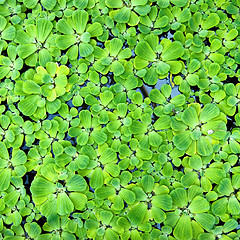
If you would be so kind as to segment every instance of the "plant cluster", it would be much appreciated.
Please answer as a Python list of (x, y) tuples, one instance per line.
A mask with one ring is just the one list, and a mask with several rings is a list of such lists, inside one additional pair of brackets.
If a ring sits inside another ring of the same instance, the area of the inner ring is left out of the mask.
[(239, 223), (240, 215), (240, 169), (239, 165), (240, 143), (240, 83), (240, 27), (239, 0), (17, 0), (0, 0), (0, 239), (9, 240), (69, 240), (84, 239), (107, 240), (175, 240), (220, 240), (240, 239)]

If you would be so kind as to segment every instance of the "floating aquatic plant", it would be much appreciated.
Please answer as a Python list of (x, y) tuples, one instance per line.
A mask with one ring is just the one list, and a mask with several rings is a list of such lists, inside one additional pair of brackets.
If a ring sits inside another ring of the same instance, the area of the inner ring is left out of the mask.
[(239, 82), (240, 64), (239, 39), (239, 1), (135, 0), (76, 0), (70, 1), (58, 0), (0, 0), (0, 239), (20, 239), (102, 239), (106, 240), (129, 239), (169, 239), (186, 240), (239, 239), (238, 223), (240, 211), (239, 194), (240, 178), (238, 158), (240, 153)]

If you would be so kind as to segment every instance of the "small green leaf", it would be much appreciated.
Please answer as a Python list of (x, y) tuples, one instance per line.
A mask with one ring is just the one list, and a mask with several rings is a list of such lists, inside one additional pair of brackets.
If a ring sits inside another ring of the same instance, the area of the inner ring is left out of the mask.
[(48, 181), (45, 179), (41, 177), (36, 177), (33, 181), (30, 188), (31, 192), (34, 196), (40, 197), (43, 196), (51, 194), (49, 193), (54, 193), (56, 189), (55, 184), (51, 183), (53, 182)]
[(154, 60), (156, 57), (156, 55), (150, 46), (146, 41), (140, 41), (137, 45), (135, 49), (135, 51), (136, 55), (148, 61), (154, 61)]
[(0, 191), (2, 191), (7, 190), (10, 184), (10, 182), (11, 170), (7, 168), (8, 169), (3, 169), (0, 173), (0, 180), (1, 178), (0, 185)]
[(220, 20), (220, 18), (217, 13), (210, 13), (204, 22), (203, 21), (202, 28), (205, 30), (207, 30), (216, 26), (216, 24), (217, 26)]
[(21, 112), (25, 115), (27, 116), (31, 116), (36, 112), (37, 108), (37, 102), (39, 101), (40, 97), (41, 96), (35, 95), (31, 95), (27, 97), (23, 99), (23, 100), (18, 103), (18, 107)]
[(215, 223), (215, 217), (213, 215), (206, 213), (197, 213), (195, 217), (194, 218), (205, 230), (210, 231), (213, 227)]
[(74, 209), (74, 205), (65, 192), (61, 192), (58, 194), (57, 201), (57, 213), (60, 215), (66, 215), (72, 213)]
[(108, 163), (113, 162), (117, 159), (117, 155), (115, 151), (114, 150), (110, 148), (106, 148), (100, 157), (99, 160), (102, 164), (104, 164)]
[(209, 202), (204, 198), (200, 196), (196, 196), (191, 203), (188, 208), (189, 208), (192, 213), (200, 213), (207, 212), (210, 208)]
[(147, 210), (147, 205), (146, 205), (143, 203), (139, 203), (139, 204), (133, 207), (128, 214), (128, 218), (132, 224), (133, 225), (137, 226), (142, 223), (143, 220), (146, 214)]
[(182, 121), (186, 124), (192, 128), (195, 128), (199, 123), (199, 122), (196, 109), (193, 107), (187, 107), (189, 108), (185, 109), (181, 117)]
[(208, 141), (207, 137), (201, 136), (197, 141), (197, 153), (202, 156), (209, 156), (213, 153), (213, 149), (211, 144), (209, 140)]
[(178, 149), (180, 150), (184, 150), (188, 149), (192, 142), (191, 136), (190, 138), (191, 132), (188, 130), (184, 132), (181, 132), (181, 133), (174, 136), (173, 138), (173, 142)]
[(172, 42), (168, 44), (165, 45), (163, 49), (162, 54), (161, 56), (163, 61), (168, 61), (176, 59), (182, 56), (184, 52), (184, 50), (183, 46), (181, 42), (175, 41), (176, 42)]
[(53, 27), (52, 23), (47, 19), (41, 18), (36, 21), (37, 38), (39, 42), (43, 43), (47, 38), (51, 31)]
[(187, 205), (188, 201), (186, 190), (182, 188), (175, 188), (177, 189), (173, 190), (170, 194), (172, 198), (174, 204), (175, 204), (181, 208), (182, 208)]
[(167, 211), (171, 210), (172, 206), (172, 200), (171, 196), (167, 195), (160, 195), (156, 196), (153, 196), (152, 199), (152, 203), (153, 205), (166, 211)]
[(146, 175), (142, 177), (142, 181), (141, 181), (143, 188), (145, 192), (152, 192), (152, 191), (154, 187), (154, 178), (150, 175)]
[(99, 187), (101, 188), (97, 188), (95, 191), (96, 198), (101, 199), (105, 199), (115, 194), (115, 189), (112, 187)]
[(234, 190), (231, 183), (231, 180), (227, 178), (225, 178), (220, 181), (217, 189), (220, 194), (224, 195), (229, 196)]
[(68, 49), (71, 46), (77, 42), (76, 37), (73, 35), (59, 35), (61, 36), (57, 36), (56, 39), (56, 44), (59, 49), (64, 50)]
[(24, 45), (20, 45), (17, 47), (17, 51), (19, 56), (20, 57), (24, 59), (28, 57), (33, 54), (33, 53), (37, 51), (37, 49), (36, 45), (32, 44), (22, 44)]
[(87, 184), (85, 180), (82, 176), (78, 175), (74, 175), (67, 183), (66, 186), (69, 191), (76, 191), (80, 192), (84, 191), (87, 187)]
[(176, 239), (187, 240), (191, 240), (193, 232), (192, 234), (191, 220), (189, 216), (183, 214), (180, 218), (177, 224), (174, 229), (173, 234)]

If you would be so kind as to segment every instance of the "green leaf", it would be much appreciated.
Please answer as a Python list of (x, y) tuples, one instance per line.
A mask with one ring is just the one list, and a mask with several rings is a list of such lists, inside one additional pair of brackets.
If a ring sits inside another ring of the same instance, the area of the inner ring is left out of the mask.
[(155, 103), (162, 104), (166, 102), (166, 98), (164, 96), (158, 89), (154, 89), (150, 91), (149, 96), (150, 100)]
[(123, 5), (122, 0), (117, 0), (113, 1), (111, 0), (106, 0), (105, 3), (108, 8), (121, 8)]
[(229, 196), (234, 190), (232, 186), (231, 181), (229, 178), (225, 178), (220, 181), (217, 189), (220, 194), (224, 195)]
[(186, 5), (187, 1), (188, 0), (170, 0), (171, 3), (178, 7), (184, 7)]
[(118, 240), (119, 238), (118, 234), (113, 230), (111, 228), (107, 228), (105, 232), (105, 234), (106, 240)]
[(191, 17), (191, 13), (189, 9), (187, 8), (185, 9), (181, 12), (177, 18), (178, 21), (182, 23), (189, 21), (189, 20)]
[(168, 73), (170, 69), (170, 66), (167, 64), (161, 61), (160, 61), (156, 63), (156, 70), (159, 75), (164, 75)]
[(114, 13), (114, 17), (113, 17), (116, 22), (119, 23), (127, 23), (129, 21), (131, 13), (131, 9), (126, 7), (125, 5), (124, 7), (118, 10)]
[(74, 6), (78, 9), (85, 9), (87, 7), (89, 0), (74, 0), (73, 2)]
[(99, 145), (101, 145), (107, 141), (107, 135), (105, 133), (101, 132), (93, 131), (91, 134), (91, 136), (95, 142)]
[(156, 57), (156, 55), (150, 46), (146, 41), (140, 41), (137, 45), (135, 49), (135, 51), (136, 55), (148, 61), (154, 61)]
[(240, 206), (239, 202), (236, 197), (237, 196), (231, 196), (229, 199), (228, 208), (228, 212), (232, 215), (239, 215), (240, 213)]
[(220, 20), (220, 18), (217, 13), (210, 13), (206, 19), (203, 23), (202, 25), (202, 29), (207, 30), (216, 26), (216, 24), (217, 26)]
[(239, 10), (237, 6), (236, 7), (233, 3), (229, 3), (231, 4), (228, 4), (226, 9), (227, 11), (227, 13), (232, 14), (234, 15), (239, 13)]
[(170, 103), (174, 104), (176, 107), (181, 106), (186, 102), (186, 98), (185, 95), (181, 94), (178, 95), (174, 97), (170, 100)]
[(223, 197), (225, 198), (218, 199), (217, 201), (213, 202), (212, 206), (212, 210), (213, 214), (215, 214), (217, 216), (222, 216), (227, 210), (228, 202), (227, 198)]
[(187, 150), (191, 144), (192, 142), (192, 140), (190, 136), (191, 136), (191, 132), (188, 130), (184, 132), (182, 132), (179, 134), (178, 134), (173, 137), (173, 142), (178, 149), (181, 150)]
[(189, 216), (183, 214), (180, 218), (175, 228), (174, 229), (173, 234), (176, 239), (181, 240), (191, 240), (193, 232), (192, 234), (191, 220)]
[(88, 166), (89, 162), (89, 157), (85, 155), (79, 155), (75, 160), (76, 163), (79, 169), (84, 169)]
[(39, 62), (40, 66), (41, 66), (45, 67), (47, 63), (52, 61), (53, 60), (52, 56), (47, 49), (41, 49), (39, 52)]
[(100, 157), (99, 160), (102, 164), (104, 164), (108, 163), (113, 162), (117, 159), (117, 155), (115, 151), (114, 150), (110, 148), (106, 148)]
[(145, 133), (147, 130), (147, 126), (139, 121), (135, 120), (134, 120), (129, 128), (129, 131), (133, 134), (138, 134)]
[(199, 122), (196, 109), (193, 107), (188, 107), (188, 108), (184, 110), (183, 114), (181, 116), (182, 121), (186, 124), (192, 128), (195, 128), (199, 123)]
[(227, 34), (225, 37), (225, 38), (227, 41), (231, 41), (232, 40), (238, 36), (238, 31), (235, 29), (231, 29)]
[(211, 144), (207, 138), (208, 137), (201, 136), (197, 141), (197, 153), (202, 156), (210, 156), (213, 152), (213, 148)]
[(188, 201), (186, 190), (182, 188), (175, 188), (177, 189), (173, 190), (170, 194), (172, 198), (173, 203), (181, 208), (185, 207), (187, 205)]
[(119, 76), (123, 74), (125, 71), (125, 69), (122, 63), (118, 61), (114, 61), (111, 66), (112, 71), (115, 76)]
[(86, 31), (89, 33), (90, 33), (91, 37), (97, 37), (102, 35), (103, 33), (103, 29), (101, 24), (97, 22), (95, 22), (89, 26)]
[(40, 93), (40, 87), (35, 81), (31, 80), (26, 80), (28, 81), (24, 81), (22, 87), (23, 91), (28, 94), (36, 94)]
[(149, 85), (155, 85), (157, 83), (158, 79), (158, 75), (155, 68), (154, 67), (150, 67), (147, 71), (146, 75), (143, 78), (144, 82)]
[(80, 193), (72, 192), (69, 194), (69, 197), (73, 203), (75, 208), (75, 209), (79, 210), (83, 210), (85, 207), (87, 203), (87, 198), (84, 194)]
[(163, 61), (168, 61), (176, 59), (182, 56), (184, 52), (184, 48), (181, 42), (176, 41), (165, 45), (163, 49), (161, 57)]
[(19, 56), (20, 57), (24, 59), (28, 57), (33, 54), (33, 53), (37, 51), (37, 48), (35, 44), (22, 44), (24, 45), (20, 45), (17, 47), (17, 51)]
[(77, 42), (76, 37), (73, 35), (59, 35), (61, 36), (57, 36), (56, 39), (56, 44), (59, 49), (64, 50), (68, 49), (71, 46)]
[(200, 170), (198, 169), (202, 168), (202, 160), (200, 156), (198, 155), (193, 155), (195, 156), (191, 156), (189, 159), (189, 166), (195, 170)]
[(7, 168), (8, 169), (3, 169), (0, 173), (0, 180), (1, 178), (0, 185), (0, 191), (2, 191), (7, 190), (10, 184), (10, 182), (11, 170)]
[(57, 213), (60, 215), (66, 215), (72, 213), (74, 209), (74, 205), (65, 192), (61, 192), (58, 194), (57, 201)]
[(222, 169), (214, 168), (208, 168), (205, 170), (205, 174), (208, 179), (213, 182), (217, 184), (224, 178), (226, 177), (226, 176), (223, 170)]
[(44, 8), (48, 10), (52, 10), (56, 4), (56, 0), (41, 0), (41, 3)]
[(83, 98), (79, 95), (75, 96), (73, 96), (72, 102), (74, 106), (78, 107), (82, 106), (83, 102)]
[(143, 69), (144, 68), (150, 63), (146, 60), (144, 60), (144, 59), (137, 56), (134, 58), (134, 66), (136, 69), (139, 70), (141, 69), (141, 73), (140, 71), (137, 72), (139, 73), (140, 72), (141, 74), (141, 77), (145, 75), (146, 73), (146, 69)]
[(198, 180), (198, 176), (196, 172), (192, 171), (194, 172), (188, 172), (181, 178), (181, 182), (184, 188), (185, 187), (189, 187), (193, 184)]
[(70, 191), (76, 191), (80, 192), (84, 191), (87, 187), (87, 184), (85, 180), (82, 176), (78, 175), (73, 175), (75, 176), (71, 177), (69, 181), (67, 182), (66, 186), (69, 192)]
[[(56, 27), (58, 31), (64, 34), (69, 35), (73, 35), (74, 33), (74, 31), (71, 26), (67, 21), (66, 19), (60, 19), (57, 23)], [(74, 16), (75, 11), (73, 14)]]
[(115, 194), (115, 189), (112, 187), (99, 187), (101, 188), (97, 188), (95, 191), (96, 198), (101, 199), (105, 199)]
[(40, 97), (37, 95), (33, 95), (29, 96), (25, 98), (18, 103), (18, 107), (21, 112), (26, 116), (31, 116), (36, 112), (37, 108), (37, 102), (39, 101)]
[(11, 68), (6, 66), (1, 66), (0, 69), (0, 80), (6, 77), (6, 75), (10, 72)]
[[(107, 41), (105, 45), (106, 45), (106, 47), (110, 54), (110, 56), (115, 57), (117, 56), (122, 49), (123, 43), (123, 41), (117, 38), (114, 38), (109, 41)], [(127, 50), (126, 48), (125, 52)]]
[(167, 211), (171, 210), (172, 206), (172, 200), (171, 196), (167, 195), (160, 195), (156, 196), (153, 196), (152, 199), (152, 203), (153, 205), (166, 211)]
[(154, 147), (156, 147), (160, 145), (161, 145), (162, 141), (162, 137), (156, 132), (150, 132), (149, 135), (149, 144)]
[(136, 198), (136, 197), (133, 191), (126, 189), (122, 188), (119, 193), (119, 194), (127, 204), (131, 205), (135, 202)]
[(5, 28), (7, 24), (7, 20), (1, 15), (0, 16), (0, 31), (2, 32)]
[(238, 222), (234, 219), (229, 219), (228, 221), (224, 223), (223, 228), (223, 232), (226, 233), (230, 232), (237, 228), (238, 224)]
[(124, 207), (124, 203), (122, 198), (118, 195), (117, 194), (114, 198), (113, 203), (111, 208), (114, 210), (118, 211), (123, 209)]
[(101, 168), (95, 168), (93, 172), (92, 177), (90, 179), (90, 186), (95, 189), (101, 187), (102, 187), (104, 179), (103, 172)]
[(45, 42), (45, 41), (50, 33), (53, 27), (53, 25), (49, 20), (42, 18), (41, 18), (36, 21), (37, 35), (37, 40), (42, 43)]
[(91, 113), (87, 110), (82, 110), (82, 112), (81, 110), (79, 114), (79, 118), (81, 122), (81, 123), (85, 129), (89, 129), (91, 126)]
[(14, 207), (18, 201), (20, 194), (18, 191), (13, 191), (11, 192), (6, 194), (3, 199), (5, 203), (8, 207)]
[(142, 181), (141, 181), (143, 188), (145, 192), (152, 192), (154, 187), (154, 178), (150, 175), (146, 175), (142, 177)]
[(63, 147), (59, 142), (55, 141), (54, 141), (52, 145), (52, 149), (55, 156), (60, 156), (63, 152)]
[(189, 208), (192, 213), (200, 213), (207, 212), (210, 208), (209, 202), (204, 198), (200, 196), (196, 196), (191, 203), (188, 208)]
[(35, 222), (31, 222), (33, 223), (26, 223), (24, 226), (25, 229), (29, 236), (34, 239), (35, 238), (36, 238), (40, 235), (42, 230), (40, 226)]
[(83, 57), (87, 57), (92, 54), (94, 49), (93, 48), (90, 44), (86, 43), (80, 43), (79, 46), (79, 52), (82, 58)]
[(156, 130), (161, 130), (170, 128), (171, 121), (171, 117), (168, 115), (164, 115), (162, 114), (154, 124), (155, 131)]
[(24, 151), (15, 149), (12, 152), (12, 157), (11, 161), (13, 166), (15, 166), (26, 163), (27, 161), (27, 157)]
[(159, 208), (155, 206), (152, 206), (151, 211), (154, 221), (158, 223), (162, 223), (166, 218), (166, 215), (164, 211), (163, 211)]
[(212, 215), (205, 213), (197, 213), (194, 218), (205, 230), (210, 231), (213, 227), (215, 223), (215, 217)]
[(1, 34), (2, 39), (6, 40), (11, 41), (15, 38), (16, 32), (16, 30), (14, 26), (10, 26), (6, 28), (5, 29)]
[(128, 214), (128, 218), (132, 224), (132, 225), (137, 226), (143, 222), (141, 221), (143, 221), (147, 211), (147, 205), (142, 202), (143, 203), (140, 203), (135, 206), (130, 210)]
[(56, 190), (55, 184), (51, 183), (53, 182), (48, 181), (45, 179), (41, 177), (36, 177), (33, 181), (30, 188), (31, 192), (34, 196), (40, 197), (43, 196), (48, 195), (55, 192)]
[(114, 95), (111, 91), (107, 90), (102, 93), (100, 93), (100, 97), (101, 103), (105, 106), (106, 106), (111, 102), (114, 97)]

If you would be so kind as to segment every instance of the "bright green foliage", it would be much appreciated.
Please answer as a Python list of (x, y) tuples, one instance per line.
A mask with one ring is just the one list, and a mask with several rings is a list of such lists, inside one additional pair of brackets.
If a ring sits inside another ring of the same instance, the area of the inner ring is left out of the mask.
[(145, 0), (0, 0), (0, 239), (7, 240), (33, 239), (38, 240), (69, 240), (84, 239), (107, 240), (152, 240), (192, 240), (239, 239), (240, 199), (239, 191), (240, 185), (239, 155), (240, 151), (240, 86), (239, 82), (240, 72), (240, 34), (239, 0), (227, 1)]

